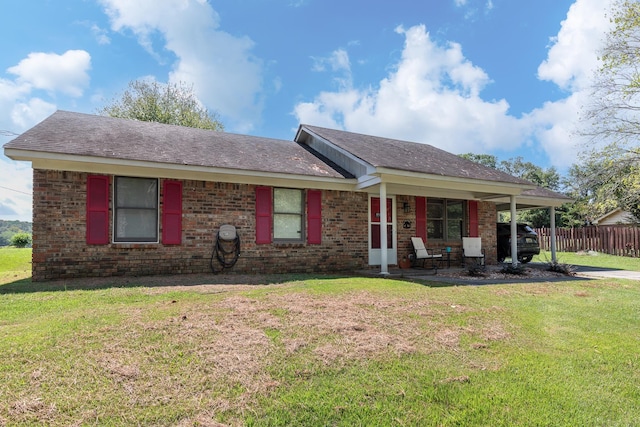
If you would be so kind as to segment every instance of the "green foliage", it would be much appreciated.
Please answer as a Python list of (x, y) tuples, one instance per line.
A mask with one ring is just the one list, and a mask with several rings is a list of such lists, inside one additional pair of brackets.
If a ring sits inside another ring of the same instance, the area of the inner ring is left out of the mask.
[(526, 275), (527, 271), (526, 267), (522, 264), (518, 264), (514, 266), (512, 263), (509, 263), (502, 266), (501, 272), (505, 274), (518, 275)]
[(10, 245), (11, 240), (12, 236), (18, 233), (23, 232), (28, 233), (32, 233), (32, 222), (0, 220), (0, 246), (6, 246)]
[(580, 171), (575, 171), (582, 179), (578, 190), (587, 198), (580, 202), (587, 205), (593, 201), (593, 212), (602, 213), (608, 209), (603, 205), (610, 200), (615, 201), (615, 206), (629, 211), (640, 220), (640, 147), (637, 140), (640, 129), (640, 63), (637, 59), (640, 55), (640, 2), (628, 0), (614, 2), (609, 15), (613, 27), (607, 35), (600, 56), (600, 66), (594, 78), (590, 103), (584, 107), (580, 132), (587, 140), (582, 154), (583, 164)]
[(550, 271), (572, 276), (576, 274), (576, 267), (569, 264), (564, 263), (560, 263), (556, 261), (552, 261), (547, 264), (547, 269)]
[(496, 156), (487, 154), (482, 154), (466, 153), (459, 156), (471, 161), (475, 162), (494, 169), (498, 169), (498, 161)]
[[(553, 191), (559, 191), (561, 183), (561, 177), (554, 167), (544, 169), (530, 162), (525, 161), (523, 157), (512, 158), (508, 160), (498, 161), (497, 157), (492, 155), (467, 153), (459, 155), (461, 157), (501, 171), (520, 178), (527, 180), (543, 188), (549, 189)], [(529, 224), (536, 228), (541, 227), (548, 227), (550, 223), (549, 209), (536, 209), (526, 211), (518, 212), (518, 216), (517, 221)], [(508, 222), (510, 217), (509, 213), (500, 213), (499, 222)], [(566, 226), (562, 221), (557, 222), (557, 226)]]
[(14, 235), (13, 235), (11, 239), (11, 245), (16, 247), (19, 248), (25, 248), (31, 245), (32, 241), (32, 237), (31, 234), (27, 233), (18, 233)]
[(197, 98), (192, 87), (187, 87), (183, 84), (162, 84), (155, 81), (139, 80), (130, 82), (127, 90), (122, 94), (121, 98), (102, 108), (99, 113), (107, 116), (168, 124), (220, 131), (224, 130), (224, 127), (215, 114), (209, 112), (200, 102)]

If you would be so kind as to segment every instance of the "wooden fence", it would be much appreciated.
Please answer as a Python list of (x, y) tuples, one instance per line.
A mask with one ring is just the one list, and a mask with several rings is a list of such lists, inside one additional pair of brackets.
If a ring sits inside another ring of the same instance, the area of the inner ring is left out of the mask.
[[(592, 226), (577, 228), (556, 228), (556, 240), (557, 250), (563, 252), (575, 252), (591, 250), (612, 255), (636, 257), (640, 257), (640, 227), (619, 225), (613, 225), (609, 226)], [(546, 250), (550, 250), (550, 239), (551, 233), (550, 228), (539, 228), (535, 230), (539, 237), (539, 241), (541, 249)]]

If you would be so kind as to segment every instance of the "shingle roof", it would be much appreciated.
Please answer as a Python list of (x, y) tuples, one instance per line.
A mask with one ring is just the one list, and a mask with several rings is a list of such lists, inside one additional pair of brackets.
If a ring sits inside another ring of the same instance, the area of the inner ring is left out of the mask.
[(537, 188), (524, 190), (522, 194), (528, 196), (532, 197), (551, 198), (555, 198), (566, 199), (566, 201), (574, 200), (569, 197), (563, 194), (541, 187), (535, 187)]
[(334, 178), (343, 178), (342, 174), (295, 142), (147, 122), (62, 111), (57, 112), (5, 145), (6, 148), (67, 155), (143, 161), (159, 163), (234, 169), (274, 173), (281, 173)]
[(481, 180), (523, 185), (534, 185), (530, 182), (469, 160), (427, 144), (404, 141), (337, 130), (301, 124), (300, 129), (305, 129), (325, 139), (371, 165), (377, 167), (449, 177)]

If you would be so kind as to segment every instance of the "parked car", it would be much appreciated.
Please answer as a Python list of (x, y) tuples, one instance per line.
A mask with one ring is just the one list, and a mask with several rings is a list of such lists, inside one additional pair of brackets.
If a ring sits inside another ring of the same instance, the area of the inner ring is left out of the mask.
[[(537, 233), (531, 227), (526, 224), (517, 224), (517, 260), (522, 263), (527, 263), (531, 261), (534, 255), (540, 254), (540, 248)], [(505, 258), (511, 256), (511, 225), (508, 223), (497, 223), (497, 247), (498, 261), (503, 262)]]

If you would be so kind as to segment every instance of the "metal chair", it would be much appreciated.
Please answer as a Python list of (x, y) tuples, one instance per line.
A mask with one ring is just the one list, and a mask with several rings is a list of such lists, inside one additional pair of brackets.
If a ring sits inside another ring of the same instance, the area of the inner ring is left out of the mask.
[(482, 247), (481, 238), (479, 237), (463, 237), (463, 266), (466, 266), (466, 258), (473, 259), (475, 264), (483, 268), (485, 267), (485, 252)]
[(442, 261), (443, 257), (442, 253), (439, 254), (431, 253), (427, 250), (421, 237), (413, 237), (411, 238), (414, 251), (414, 266), (420, 259), (422, 262), (422, 267), (424, 268), (425, 261), (429, 259), (431, 260), (432, 267), (437, 273), (437, 266), (436, 261)]

